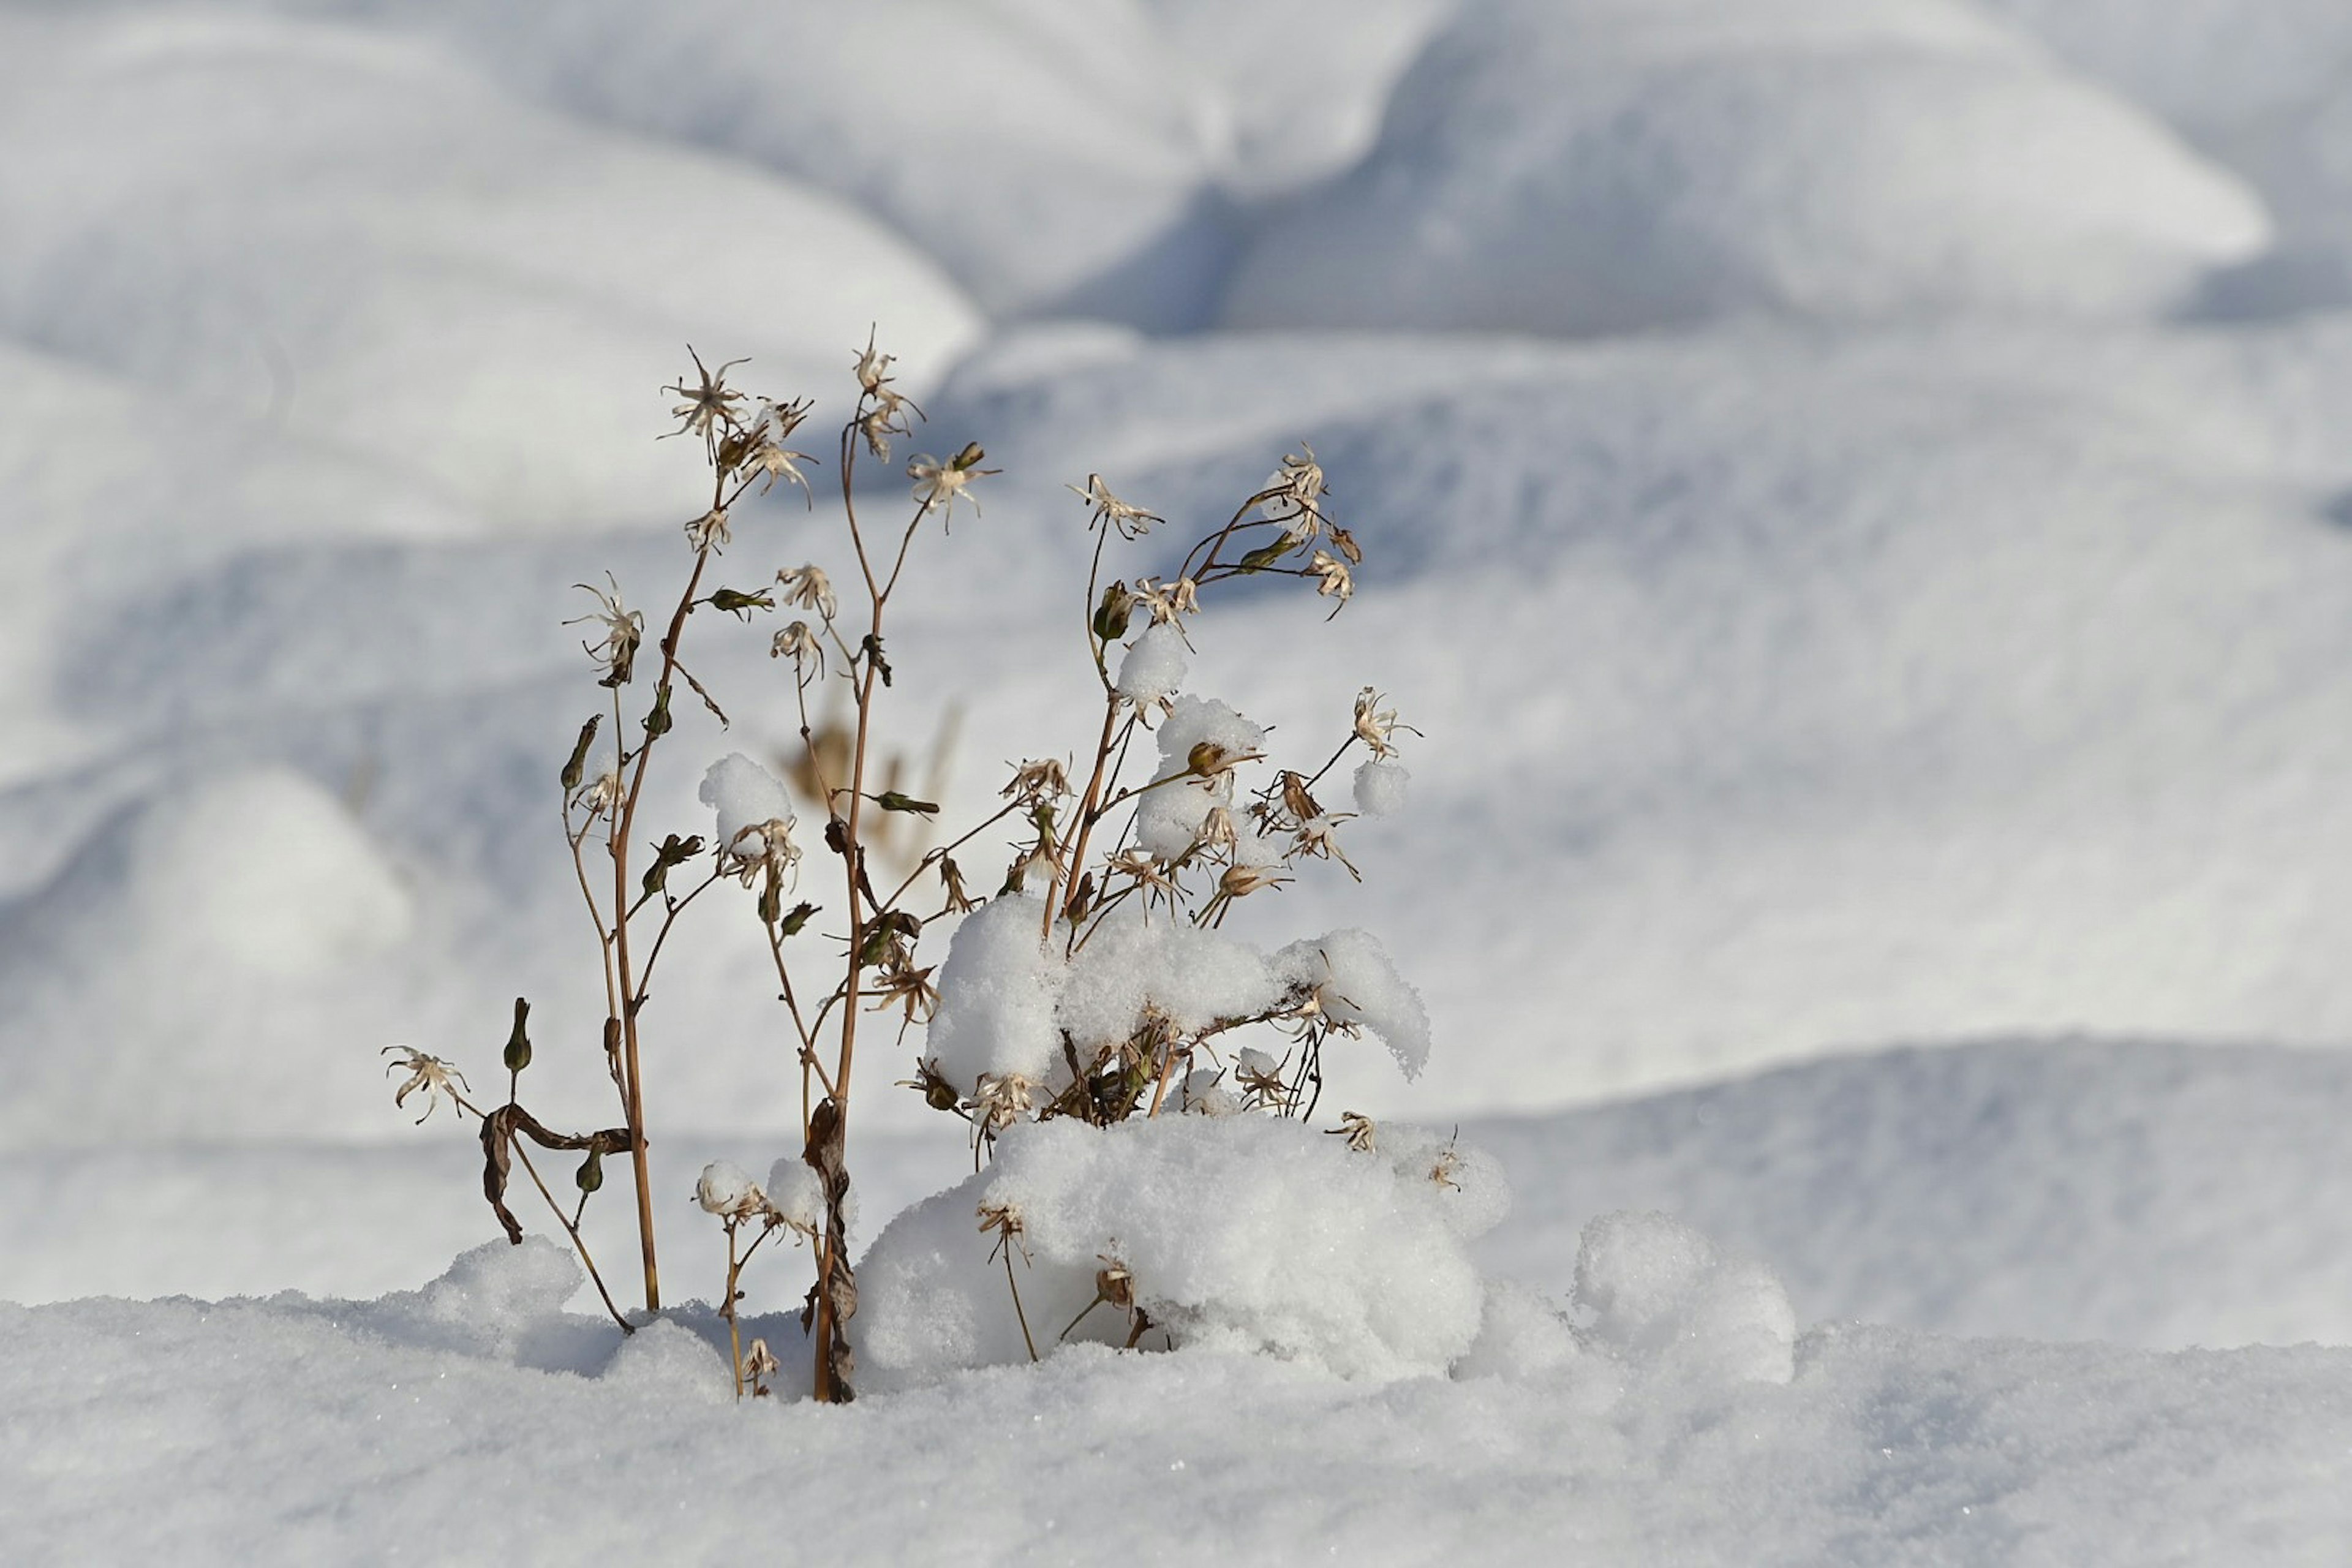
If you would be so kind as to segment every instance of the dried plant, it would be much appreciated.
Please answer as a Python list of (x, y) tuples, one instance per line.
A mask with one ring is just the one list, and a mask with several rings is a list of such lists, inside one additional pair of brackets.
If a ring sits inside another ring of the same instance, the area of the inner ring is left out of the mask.
[[(549, 1131), (516, 1096), (530, 1051), (518, 1001), (506, 1104), (486, 1110), (467, 1100), (455, 1068), (412, 1052), (395, 1100), (445, 1098), (480, 1122), (488, 1198), (510, 1237), (521, 1232), (504, 1203), (506, 1174), (527, 1143), (584, 1153), (572, 1213), (539, 1184), (616, 1319), (627, 1326), (580, 1237), (579, 1217), (609, 1155), (629, 1156), (646, 1311), (661, 1308), (641, 1064), (649, 984), (682, 914), (721, 880), (740, 884), (762, 931), (802, 1089), (801, 1152), (761, 1188), (731, 1166), (709, 1167), (695, 1194), (727, 1237), (725, 1295), (738, 1392), (763, 1393), (776, 1363), (763, 1340), (744, 1350), (737, 1317), (742, 1268), (770, 1237), (786, 1231), (812, 1244), (816, 1272), (804, 1313), (818, 1400), (851, 1399), (856, 1373), (846, 1326), (857, 1305), (848, 1244), (848, 1133), (860, 1044), (877, 1025), (901, 1047), (941, 1009), (944, 977), (924, 946), (936, 929), (983, 906), (961, 865), (1001, 832), (1009, 859), (996, 896), (1034, 906), (1039, 953), (1071, 964), (1110, 931), (1136, 922), (1215, 931), (1243, 901), (1282, 888), (1317, 861), (1359, 875), (1339, 837), (1354, 813), (1328, 810), (1317, 794), (1353, 748), (1384, 767), (1407, 727), (1366, 687), (1318, 767), (1271, 768), (1261, 731), (1218, 705), (1183, 709), (1173, 699), (1203, 605), (1241, 578), (1293, 577), (1344, 609), (1362, 551), (1325, 511), (1326, 477), (1311, 448), (1286, 458), (1265, 485), (1159, 574), (1106, 576), (1111, 548), (1148, 549), (1163, 519), (1119, 498), (1097, 474), (1076, 487), (1094, 542), (1078, 628), (1101, 695), (1099, 721), (1078, 750), (1014, 763), (993, 811), (943, 842), (936, 823), (945, 744), (936, 745), (925, 798), (906, 793), (909, 766), (879, 744), (879, 712), (897, 679), (888, 655), (895, 602), (918, 538), (964, 506), (977, 518), (991, 469), (978, 443), (908, 462), (905, 513), (878, 528), (865, 519), (856, 478), (861, 457), (884, 461), (923, 413), (893, 386), (892, 360), (869, 342), (855, 359), (856, 396), (839, 429), (836, 467), (845, 537), (834, 570), (803, 560), (740, 587), (709, 587), (749, 490), (807, 483), (809, 456), (788, 447), (811, 405), (755, 397), (729, 384), (735, 360), (673, 384), (675, 435), (698, 438), (711, 481), (682, 529), (690, 556), (683, 584), (654, 642), (615, 579), (593, 586), (583, 646), (607, 696), (583, 725), (559, 775), (562, 824), (603, 963), (604, 1060), (622, 1124), (583, 1135)], [(1059, 1060), (962, 1076), (919, 1049), (910, 1083), (934, 1107), (968, 1123), (976, 1163), (1015, 1123), (1068, 1116), (1098, 1125), (1179, 1111), (1312, 1117), (1322, 1088), (1325, 1041), (1357, 1032), (1360, 1012), (1328, 960), (1295, 963), (1272, 999), (1238, 1016), (1186, 1021), (1150, 1005), (1113, 1039), (1060, 1035)], [(681, 657), (685, 629), (703, 608), (737, 620), (792, 616), (765, 641), (789, 682), (799, 742), (784, 770), (822, 826), (804, 831), (784, 785), (749, 758), (729, 758), (704, 780), (720, 823), (713, 834), (646, 837), (639, 823), (651, 763), (672, 731), (680, 685), (725, 726), (728, 716)], [(1132, 1346), (1149, 1325), (1126, 1265), (1106, 1253), (1095, 1302), (1128, 1315)], [(1013, 1254), (1024, 1252), (1018, 1210), (982, 1210), (1019, 1310)], [(1353, 1148), (1371, 1148), (1371, 1124), (1350, 1115), (1340, 1131)], [(651, 697), (632, 723), (622, 693), (644, 681)]]

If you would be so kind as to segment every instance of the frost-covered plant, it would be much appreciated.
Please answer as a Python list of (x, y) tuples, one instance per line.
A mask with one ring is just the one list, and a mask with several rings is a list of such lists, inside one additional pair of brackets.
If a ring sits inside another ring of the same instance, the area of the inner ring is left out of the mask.
[[(600, 1184), (603, 1156), (626, 1152), (635, 1182), (646, 1310), (660, 1306), (639, 1061), (650, 979), (684, 910), (722, 879), (740, 883), (764, 933), (802, 1089), (801, 1152), (761, 1187), (728, 1166), (708, 1168), (695, 1195), (727, 1236), (725, 1297), (740, 1393), (774, 1368), (764, 1342), (744, 1351), (735, 1318), (743, 1264), (770, 1236), (788, 1232), (812, 1244), (816, 1277), (804, 1314), (819, 1400), (852, 1397), (858, 1287), (849, 1257), (847, 1135), (859, 1044), (868, 1020), (922, 1037), (908, 1081), (933, 1107), (967, 1123), (977, 1168), (1014, 1129), (1059, 1122), (1100, 1131), (1185, 1117), (1305, 1123), (1319, 1108), (1329, 1043), (1375, 1035), (1411, 1077), (1425, 1060), (1429, 1030), (1418, 999), (1366, 932), (1336, 930), (1264, 953), (1223, 931), (1235, 907), (1323, 864), (1357, 878), (1340, 835), (1349, 819), (1395, 810), (1406, 784), (1396, 741), (1412, 731), (1370, 687), (1335, 704), (1329, 747), (1293, 767), (1274, 763), (1267, 732), (1230, 704), (1183, 690), (1198, 619), (1223, 584), (1287, 575), (1344, 609), (1362, 552), (1325, 510), (1326, 478), (1311, 449), (1286, 458), (1266, 483), (1158, 574), (1107, 574), (1112, 548), (1142, 547), (1164, 521), (1092, 476), (1079, 489), (1095, 543), (1078, 619), (1101, 699), (1099, 721), (1076, 753), (1028, 752), (982, 821), (915, 858), (888, 856), (890, 823), (935, 818), (940, 805), (904, 794), (878, 759), (878, 712), (895, 679), (887, 639), (902, 576), (925, 523), (981, 507), (982, 447), (912, 458), (905, 521), (877, 529), (860, 512), (859, 460), (885, 460), (922, 412), (894, 387), (890, 358), (869, 343), (856, 359), (856, 398), (838, 434), (842, 555), (785, 566), (750, 589), (706, 585), (733, 536), (733, 510), (751, 487), (808, 483), (791, 439), (811, 405), (756, 399), (727, 384), (734, 361), (676, 384), (677, 434), (699, 437), (712, 483), (685, 531), (692, 564), (656, 642), (609, 575), (582, 622), (609, 707), (585, 721), (561, 774), (563, 828), (603, 959), (605, 1060), (624, 1124), (581, 1136), (548, 1131), (516, 1099), (530, 1047), (509, 1048), (507, 1105), (484, 1110), (463, 1099), (432, 1058), (412, 1059), (403, 1092), (444, 1093), (481, 1121), (488, 1195), (511, 1236), (520, 1232), (502, 1203), (506, 1173), (525, 1144), (586, 1152), (581, 1202)], [(740, 752), (722, 758), (701, 779), (710, 837), (669, 833), (640, 857), (639, 807), (681, 683), (725, 726), (727, 715), (680, 658), (685, 627), (702, 610), (790, 619), (768, 635), (769, 652), (789, 673), (801, 744), (790, 768), (824, 823), (804, 830), (784, 780)], [(1139, 1233), (1132, 1257), (1107, 1242), (1088, 1250), (1062, 1336), (1103, 1332), (1131, 1347), (1169, 1307), (1138, 1263), (1162, 1254)], [(1021, 1310), (1015, 1261), (1033, 1263), (1020, 1204), (982, 1202), (975, 1212), (1033, 1358), (1039, 1333)], [(1007, 868), (992, 896), (975, 895), (962, 868), (992, 830), (1010, 831)], [(1350, 1111), (1336, 1129), (1349, 1158), (1376, 1152), (1377, 1129)], [(1333, 772), (1355, 752), (1351, 811), (1327, 806)], [(651, 704), (632, 727), (621, 695), (650, 669)], [(812, 693), (841, 691), (847, 718), (820, 721)], [(953, 924), (944, 961), (926, 963), (928, 938)], [(578, 1223), (548, 1197), (593, 1278)]]

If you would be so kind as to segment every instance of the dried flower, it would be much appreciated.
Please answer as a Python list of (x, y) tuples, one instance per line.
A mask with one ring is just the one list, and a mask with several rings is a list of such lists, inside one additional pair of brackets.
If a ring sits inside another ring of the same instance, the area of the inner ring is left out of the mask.
[(1121, 536), (1129, 540), (1139, 539), (1163, 520), (1143, 509), (1126, 502), (1110, 491), (1098, 474), (1090, 474), (1085, 488), (1066, 486), (1092, 508), (1089, 530), (1108, 523), (1117, 528)]
[(661, 388), (687, 399), (672, 409), (672, 416), (682, 421), (679, 429), (669, 434), (694, 433), (709, 437), (721, 425), (732, 426), (736, 421), (733, 405), (743, 401), (743, 395), (724, 386), (724, 376), (730, 368), (749, 361), (740, 359), (725, 363), (714, 372), (705, 368), (689, 344), (688, 351), (698, 371), (698, 384), (690, 389), (682, 381)]
[(1198, 583), (1191, 578), (1180, 578), (1172, 584), (1164, 584), (1156, 577), (1137, 578), (1134, 586), (1135, 596), (1149, 611), (1155, 624), (1177, 624), (1179, 615), (1199, 615)]
[(1025, 762), (1019, 765), (1012, 781), (1001, 793), (1003, 797), (1030, 804), (1066, 797), (1073, 794), (1063, 761), (1050, 758)]
[(895, 361), (895, 356), (877, 351), (875, 331), (870, 328), (868, 345), (859, 353), (854, 372), (863, 395), (868, 397), (898, 397), (897, 394), (886, 391), (893, 378), (887, 373)]
[(771, 658), (790, 658), (803, 666), (814, 658), (821, 674), (825, 661), (822, 642), (804, 621), (794, 621), (777, 632), (772, 641)]
[(1376, 1152), (1376, 1124), (1371, 1119), (1353, 1111), (1342, 1112), (1340, 1128), (1329, 1131), (1328, 1135), (1345, 1136), (1347, 1149), (1356, 1152)]
[(996, 1233), (997, 1240), (988, 1260), (993, 1262), (1010, 1248), (1020, 1250), (1025, 1263), (1032, 1260), (1024, 1242), (1024, 1226), (1023, 1213), (1017, 1205), (994, 1202), (981, 1204), (976, 1210), (982, 1234)]
[(425, 1097), (424, 1111), (416, 1121), (419, 1125), (429, 1117), (436, 1102), (435, 1095), (446, 1095), (455, 1109), (463, 1109), (457, 1091), (460, 1087), (470, 1090), (461, 1072), (444, 1060), (411, 1047), (389, 1045), (379, 1054), (397, 1054), (401, 1058), (388, 1065), (386, 1075), (404, 1070), (410, 1075), (395, 1091), (395, 1109), (401, 1108), (411, 1094), (422, 1090)]
[(747, 471), (763, 476), (761, 493), (765, 494), (780, 478), (800, 486), (813, 509), (813, 493), (807, 479), (797, 465), (816, 460), (807, 453), (788, 449), (782, 444), (804, 418), (811, 405), (804, 400), (784, 405), (762, 402), (761, 415), (752, 430), (750, 449), (741, 465)]
[(1294, 545), (1314, 538), (1323, 521), (1318, 502), (1326, 490), (1324, 474), (1310, 447), (1304, 447), (1305, 456), (1286, 455), (1276, 471), (1269, 477), (1261, 493), (1260, 517), (1283, 525), (1285, 543)]
[(728, 510), (724, 506), (712, 508), (700, 517), (687, 522), (685, 531), (692, 547), (698, 552), (718, 551), (731, 541), (731, 530)]
[(564, 626), (593, 622), (604, 629), (600, 641), (583, 642), (583, 648), (606, 673), (599, 684), (615, 688), (628, 683), (633, 677), (634, 659), (645, 636), (642, 612), (629, 610), (623, 605), (616, 581), (607, 573), (613, 590), (608, 594), (583, 583), (573, 586), (591, 593), (599, 603), (596, 610), (564, 622)]
[(831, 622), (837, 613), (837, 602), (826, 574), (822, 569), (812, 564), (779, 571), (775, 581), (783, 588), (785, 603), (815, 610), (824, 621)]
[(781, 1371), (781, 1364), (763, 1338), (754, 1338), (744, 1354), (743, 1375), (751, 1382), (755, 1398), (769, 1394), (764, 1381)]
[(614, 809), (620, 801), (625, 787), (617, 762), (584, 783), (569, 802), (573, 807), (583, 809), (591, 820)]
[(968, 444), (953, 458), (943, 462), (929, 454), (919, 454), (909, 462), (906, 474), (915, 481), (912, 497), (927, 510), (936, 507), (946, 516), (950, 516), (956, 500), (969, 500), (976, 514), (980, 510), (977, 499), (967, 494), (971, 480), (999, 471), (978, 468), (985, 454), (977, 443)]
[(1325, 551), (1318, 550), (1313, 553), (1305, 574), (1318, 578), (1318, 595), (1336, 597), (1334, 615), (1353, 596), (1352, 572), (1347, 563)]
[(928, 1022), (935, 1013), (940, 1000), (940, 991), (929, 982), (935, 967), (915, 968), (899, 957), (884, 968), (877, 976), (871, 1010), (880, 1012), (894, 1005), (901, 1006), (907, 1023)]
[(891, 387), (892, 378), (887, 373), (895, 356), (877, 353), (871, 330), (868, 343), (856, 361), (856, 374), (861, 389), (861, 411), (854, 422), (869, 452), (878, 460), (887, 460), (890, 451), (889, 436), (911, 433), (904, 414), (908, 409), (920, 417), (923, 410)]
[(719, 852), (719, 874), (739, 877), (743, 887), (750, 888), (755, 877), (764, 873), (771, 886), (783, 886), (802, 858), (802, 853), (791, 835), (796, 819), (789, 815), (741, 827)]
[(972, 1106), (978, 1113), (977, 1121), (982, 1130), (992, 1134), (1004, 1129), (1033, 1109), (1034, 1084), (1022, 1074), (984, 1074), (980, 1077)]
[(1316, 816), (1300, 820), (1297, 827), (1293, 853), (1311, 858), (1335, 859), (1344, 867), (1354, 879), (1361, 881), (1361, 874), (1339, 847), (1334, 836), (1335, 821), (1328, 816)]
[(1268, 1054), (1253, 1047), (1244, 1047), (1238, 1054), (1234, 1075), (1248, 1099), (1257, 1103), (1286, 1107), (1290, 1097), (1289, 1087), (1282, 1075), (1282, 1063)]
[(1419, 733), (1411, 727), (1399, 724), (1399, 714), (1395, 710), (1379, 710), (1378, 706), (1382, 695), (1368, 686), (1361, 689), (1354, 701), (1353, 732), (1377, 757), (1385, 759), (1397, 754), (1391, 737), (1396, 730), (1402, 729), (1409, 733)]
[(1144, 893), (1147, 905), (1155, 898), (1165, 900), (1172, 907), (1179, 890), (1172, 878), (1150, 853), (1139, 848), (1129, 848), (1107, 862), (1108, 874), (1127, 876)]

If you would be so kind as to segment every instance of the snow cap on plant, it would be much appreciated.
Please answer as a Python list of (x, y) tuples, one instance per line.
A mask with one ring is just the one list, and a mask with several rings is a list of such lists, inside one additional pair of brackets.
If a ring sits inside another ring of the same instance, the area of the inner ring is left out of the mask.
[(766, 1196), (745, 1171), (729, 1162), (715, 1162), (705, 1165), (698, 1180), (694, 1195), (698, 1205), (707, 1212), (724, 1218), (743, 1219), (762, 1212), (766, 1206)]

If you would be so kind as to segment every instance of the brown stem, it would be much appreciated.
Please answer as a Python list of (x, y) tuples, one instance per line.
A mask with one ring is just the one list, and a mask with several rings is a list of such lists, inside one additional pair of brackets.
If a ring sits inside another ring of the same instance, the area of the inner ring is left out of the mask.
[[(1114, 738), (1118, 719), (1119, 699), (1115, 691), (1107, 698), (1105, 718), (1091, 773), (1079, 813), (1078, 830), (1073, 853), (1066, 858), (1066, 874), (1072, 889), (1070, 897), (1075, 900), (1077, 882), (1083, 871), (1085, 854), (1101, 803), (1101, 796), (1109, 759), (1115, 748)], [(1049, 941), (1064, 873), (1057, 870), (1049, 885), (1041, 939)]]
[[(632, 1140), (631, 1156), (642, 1254), (645, 1307), (648, 1312), (660, 1310), (659, 1285), (641, 1077), (637, 990), (632, 964), (626, 920), (615, 922), (613, 943), (619, 984), (624, 1044), (624, 1096), (625, 1118)], [(614, 874), (614, 909), (625, 910), (630, 905), (628, 848), (653, 748), (660, 737), (648, 733), (638, 747), (634, 775), (616, 812), (610, 847)], [(709, 556), (698, 551), (692, 573), (660, 643), (662, 664), (656, 682), (656, 700), (667, 690), (677, 665), (677, 647), (685, 621), (694, 604)]]

